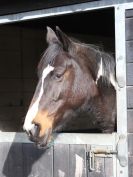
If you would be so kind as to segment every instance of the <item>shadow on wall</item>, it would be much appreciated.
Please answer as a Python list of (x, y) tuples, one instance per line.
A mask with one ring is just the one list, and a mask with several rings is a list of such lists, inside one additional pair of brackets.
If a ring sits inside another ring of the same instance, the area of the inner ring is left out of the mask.
[(16, 133), (13, 143), (0, 143), (0, 177), (51, 177), (52, 175), (52, 160), (53, 148), (47, 149), (48, 150), (37, 149), (37, 148), (34, 144), (30, 143), (17, 143), (18, 138)]

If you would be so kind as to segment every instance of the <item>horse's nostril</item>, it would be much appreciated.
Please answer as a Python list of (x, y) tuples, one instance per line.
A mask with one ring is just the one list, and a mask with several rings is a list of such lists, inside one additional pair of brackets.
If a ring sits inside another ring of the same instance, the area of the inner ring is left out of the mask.
[(38, 136), (39, 130), (40, 128), (38, 127), (40, 126), (35, 124), (33, 128), (31, 129), (29, 133), (30, 133), (30, 135), (34, 137)]

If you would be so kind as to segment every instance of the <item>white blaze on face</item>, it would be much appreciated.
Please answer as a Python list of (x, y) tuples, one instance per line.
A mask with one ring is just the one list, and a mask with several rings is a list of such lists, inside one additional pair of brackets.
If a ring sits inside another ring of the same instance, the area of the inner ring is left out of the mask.
[(53, 67), (49, 65), (43, 70), (41, 81), (41, 88), (37, 99), (31, 107), (31, 109), (30, 107), (27, 113), (23, 127), (23, 129), (27, 131), (28, 133), (34, 126), (34, 124), (32, 122), (36, 115), (38, 111), (38, 106), (43, 93), (43, 88), (44, 80), (50, 72), (54, 70), (54, 67)]

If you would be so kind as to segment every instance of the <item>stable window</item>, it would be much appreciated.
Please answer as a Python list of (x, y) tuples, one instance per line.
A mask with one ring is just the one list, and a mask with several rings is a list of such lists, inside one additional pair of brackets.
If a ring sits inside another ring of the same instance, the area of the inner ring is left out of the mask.
[(0, 130), (4, 132), (18, 132), (22, 131), (23, 118), (24, 119), (35, 89), (37, 84), (37, 65), (41, 57), (43, 52), (47, 46), (45, 37), (46, 33), (46, 26), (49, 26), (55, 29), (55, 26), (59, 26), (65, 33), (83, 42), (97, 45), (104, 50), (111, 53), (115, 56), (115, 39), (114, 16), (114, 8), (109, 8), (111, 9), (107, 9), (81, 13), (77, 13), (68, 15), (64, 15), (27, 21), (14, 23), (13, 24), (3, 25), (0, 26), (0, 80), (1, 84), (0, 89)]

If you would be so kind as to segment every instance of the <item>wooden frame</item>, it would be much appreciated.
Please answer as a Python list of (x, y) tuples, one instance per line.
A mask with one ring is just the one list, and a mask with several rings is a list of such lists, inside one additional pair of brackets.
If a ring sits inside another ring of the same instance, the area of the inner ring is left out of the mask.
[[(127, 135), (127, 106), (126, 83), (126, 57), (125, 38), (125, 10), (123, 7), (123, 5), (118, 5), (116, 6), (115, 7), (115, 36), (116, 54), (116, 75), (118, 83), (119, 88), (120, 87), (117, 91), (117, 132), (119, 135), (123, 135), (125, 138), (125, 147), (124, 152), (126, 155), (126, 157), (127, 161), (128, 161)], [(124, 166), (124, 170), (123, 171), (123, 167), (121, 167), (117, 159), (117, 176), (123, 177), (127, 177), (128, 175), (128, 165), (125, 167)], [(129, 163), (127, 162), (127, 164)]]

